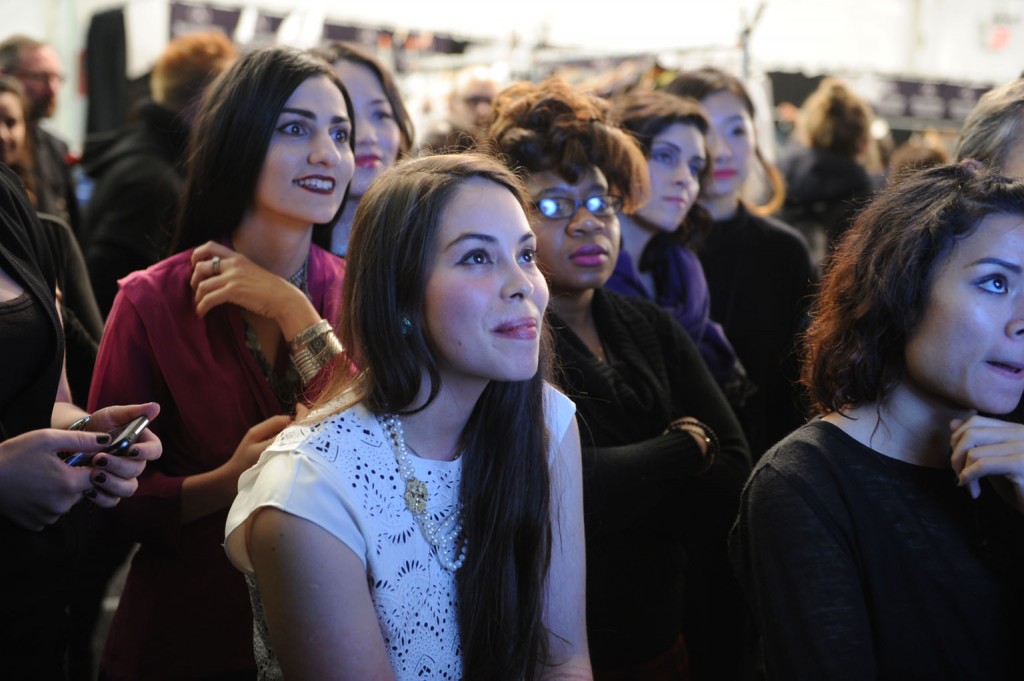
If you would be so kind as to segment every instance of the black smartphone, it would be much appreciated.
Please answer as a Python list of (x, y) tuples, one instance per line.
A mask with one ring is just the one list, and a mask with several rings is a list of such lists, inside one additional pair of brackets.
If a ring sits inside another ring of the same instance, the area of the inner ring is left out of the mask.
[[(111, 442), (100, 452), (122, 456), (141, 434), (149, 424), (148, 418), (144, 416), (139, 416), (127, 424), (110, 431)], [(88, 453), (82, 452), (72, 453), (63, 451), (60, 455), (67, 465), (76, 466), (89, 465), (97, 452)]]

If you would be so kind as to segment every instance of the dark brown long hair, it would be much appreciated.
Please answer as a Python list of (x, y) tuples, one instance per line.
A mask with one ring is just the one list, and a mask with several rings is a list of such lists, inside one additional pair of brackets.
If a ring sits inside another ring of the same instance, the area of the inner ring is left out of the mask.
[[(695, 128), (706, 142), (710, 125), (705, 112), (695, 99), (658, 91), (636, 91), (621, 98), (614, 108), (613, 113), (620, 126), (629, 132), (637, 141), (645, 156), (650, 160), (651, 146), (654, 138), (673, 125), (682, 124)], [(705, 236), (712, 224), (710, 213), (702, 205), (698, 204), (691, 207), (686, 216), (675, 232), (675, 236), (681, 244), (691, 244), (693, 239)], [(712, 160), (708, 154), (707, 162), (697, 178), (703, 191), (713, 173)]]
[(925, 309), (936, 264), (947, 255), (955, 242), (973, 234), (981, 220), (992, 214), (1024, 215), (1024, 182), (1008, 179), (987, 170), (974, 160), (958, 164), (937, 166), (899, 178), (883, 190), (873, 202), (863, 209), (833, 255), (810, 314), (812, 321), (806, 335), (801, 379), (815, 408), (823, 415), (884, 399), (904, 375), (906, 342), (918, 325)]
[(333, 41), (311, 49), (310, 52), (333, 66), (341, 60), (364, 66), (370, 69), (376, 76), (388, 101), (400, 133), (400, 140), (397, 159), (402, 159), (410, 153), (415, 137), (414, 123), (402, 99), (397, 83), (389, 70), (378, 60), (368, 53), (349, 43), (338, 41)]
[[(196, 123), (190, 135), (186, 176), (176, 232), (171, 245), (170, 254), (219, 237), (236, 228), (255, 199), (259, 177), (278, 117), (294, 90), (309, 78), (323, 76), (329, 79), (343, 95), (349, 119), (354, 122), (351, 100), (341, 81), (327, 63), (309, 54), (291, 48), (273, 47), (252, 52), (239, 59), (206, 90)], [(314, 225), (313, 241), (325, 249), (330, 243), (329, 225)], [(354, 133), (348, 141), (354, 150)], [(343, 201), (337, 215), (345, 208)]]
[[(663, 88), (666, 92), (679, 96), (691, 97), (699, 101), (712, 94), (722, 91), (730, 92), (739, 98), (751, 119), (755, 119), (755, 109), (754, 104), (743, 82), (737, 77), (720, 69), (712, 67), (704, 67), (699, 69), (682, 72)], [(751, 205), (744, 201), (750, 211), (758, 215), (771, 215), (781, 208), (785, 199), (785, 182), (779, 170), (767, 160), (761, 151), (759, 145), (755, 145), (754, 150), (755, 159), (761, 166), (772, 191), (772, 196), (766, 204), (757, 206)]]
[[(488, 383), (458, 440), (463, 454), (460, 496), (467, 556), (456, 576), (464, 677), (468, 679), (535, 679), (538, 667), (547, 660), (547, 634), (542, 621), (545, 582), (551, 553), (550, 484), (547, 459), (548, 443), (543, 406), (543, 386), (550, 362), (550, 342), (545, 328), (537, 374), (529, 381)], [(426, 282), (444, 209), (467, 180), (482, 179), (506, 188), (526, 210), (528, 194), (514, 174), (493, 158), (470, 153), (425, 157), (399, 163), (380, 175), (361, 200), (352, 229), (339, 332), (345, 350), (335, 366), (356, 366), (355, 375), (338, 370), (321, 395), (320, 405), (345, 392), (347, 404), (361, 401), (374, 413), (406, 413), (419, 393), (424, 372), (430, 384), (428, 404), (439, 394), (441, 377), (433, 344), (423, 319)], [(403, 315), (411, 321), (411, 332), (403, 333)]]

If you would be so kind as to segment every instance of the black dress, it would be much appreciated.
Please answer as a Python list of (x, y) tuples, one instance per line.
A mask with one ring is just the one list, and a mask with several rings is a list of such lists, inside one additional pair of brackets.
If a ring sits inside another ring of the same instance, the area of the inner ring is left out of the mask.
[[(55, 306), (55, 268), (35, 214), (21, 190), (21, 183), (5, 165), (0, 165), (0, 267), (26, 290), (24, 295), (0, 305), (0, 355), (4, 362), (4, 381), (0, 381), (0, 441), (35, 429), (48, 427), (61, 372), (64, 342)], [(3, 615), (0, 619), (0, 668), (5, 679), (61, 679), (64, 675), (64, 651), (67, 642), (66, 585), (79, 534), (81, 506), (58, 522), (39, 532), (26, 531), (0, 516), (0, 543), (5, 549), (0, 565), (0, 599)]]

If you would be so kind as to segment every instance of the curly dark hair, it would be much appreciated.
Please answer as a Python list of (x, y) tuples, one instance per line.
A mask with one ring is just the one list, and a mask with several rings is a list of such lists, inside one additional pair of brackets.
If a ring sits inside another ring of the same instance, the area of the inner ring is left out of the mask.
[(574, 185), (589, 168), (596, 167), (605, 175), (611, 191), (624, 197), (624, 211), (629, 212), (643, 205), (649, 191), (645, 158), (635, 140), (612, 122), (609, 103), (595, 96), (578, 91), (563, 80), (550, 78), (538, 84), (516, 83), (497, 95), (483, 148), (501, 153), (509, 165), (531, 173), (552, 171)]
[[(612, 109), (615, 120), (636, 139), (645, 156), (649, 159), (654, 138), (675, 124), (685, 124), (697, 129), (706, 142), (710, 126), (707, 115), (697, 100), (690, 97), (678, 96), (662, 91), (635, 91), (620, 99)], [(687, 244), (706, 235), (712, 226), (711, 214), (700, 204), (691, 207), (682, 223), (674, 234), (680, 243)], [(697, 178), (702, 188), (708, 184), (713, 170), (710, 156)]]
[(906, 342), (918, 326), (926, 308), (934, 271), (956, 242), (973, 234), (983, 219), (994, 214), (1024, 215), (1024, 182), (1003, 177), (971, 160), (959, 164), (936, 166), (895, 180), (861, 211), (833, 255), (811, 311), (811, 324), (806, 334), (801, 378), (814, 408), (825, 415), (884, 399), (904, 375)]

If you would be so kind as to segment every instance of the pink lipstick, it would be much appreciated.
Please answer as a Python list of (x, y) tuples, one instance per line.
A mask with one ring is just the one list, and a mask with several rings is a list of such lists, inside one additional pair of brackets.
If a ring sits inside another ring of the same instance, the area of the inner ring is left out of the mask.
[(493, 332), (507, 338), (519, 340), (532, 340), (538, 338), (537, 319), (530, 317), (521, 317), (504, 321), (494, 328)]
[(596, 245), (584, 245), (572, 252), (570, 259), (574, 264), (585, 267), (593, 267), (602, 265), (608, 260), (608, 253), (606, 249)]
[(355, 163), (356, 167), (364, 169), (371, 169), (376, 168), (383, 164), (380, 156), (376, 154), (357, 154), (355, 157)]

